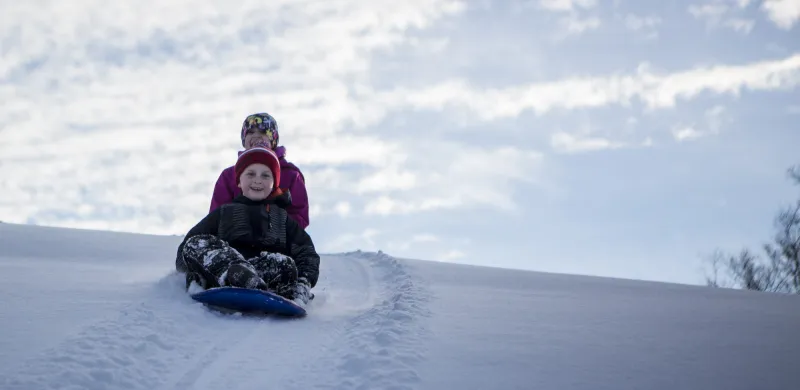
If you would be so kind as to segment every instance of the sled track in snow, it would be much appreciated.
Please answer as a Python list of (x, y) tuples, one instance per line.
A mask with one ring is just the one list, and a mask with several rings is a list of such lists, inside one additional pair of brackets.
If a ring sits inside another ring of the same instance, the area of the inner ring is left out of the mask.
[(427, 310), (428, 291), (414, 280), (399, 261), (381, 252), (375, 253), (352, 252), (345, 255), (367, 262), (373, 268), (380, 286), (375, 304), (347, 321), (339, 340), (329, 347), (329, 352), (325, 359), (314, 364), (329, 366), (328, 372), (315, 378), (316, 380), (306, 384), (308, 388), (351, 389), (411, 389), (420, 381), (415, 368), (425, 359), (425, 340), (429, 335), (424, 325), (431, 313)]
[(423, 360), (425, 329), (422, 325), (428, 315), (425, 303), (428, 298), (426, 290), (417, 284), (398, 261), (381, 253), (376, 254), (357, 252), (326, 256), (315, 298), (308, 309), (309, 317), (278, 326), (263, 326), (224, 358), (211, 361), (199, 375), (188, 373), (186, 382), (179, 382), (174, 388), (219, 390), (228, 387), (233, 379), (239, 389), (396, 389), (412, 388), (417, 380), (416, 365)]

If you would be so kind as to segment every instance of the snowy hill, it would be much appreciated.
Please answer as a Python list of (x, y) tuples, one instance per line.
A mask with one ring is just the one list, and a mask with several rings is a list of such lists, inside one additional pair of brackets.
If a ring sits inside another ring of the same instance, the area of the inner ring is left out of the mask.
[(798, 387), (797, 352), (800, 348), (800, 297), (648, 282), (497, 269), (393, 258), (384, 254), (354, 253), (322, 256), (320, 281), (307, 318), (292, 320), (234, 317), (211, 313), (183, 293), (183, 280), (171, 271), (179, 238), (0, 224), (0, 389), (384, 389), (792, 389)]

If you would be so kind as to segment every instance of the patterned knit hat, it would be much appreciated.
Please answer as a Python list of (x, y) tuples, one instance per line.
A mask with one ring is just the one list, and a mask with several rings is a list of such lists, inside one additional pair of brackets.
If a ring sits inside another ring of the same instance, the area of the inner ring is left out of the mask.
[(279, 159), (275, 153), (269, 149), (262, 147), (254, 147), (241, 153), (234, 167), (237, 186), (240, 182), (240, 178), (245, 169), (252, 164), (259, 163), (263, 164), (270, 168), (273, 174), (274, 182), (272, 192), (277, 189), (280, 183), (280, 176), (281, 172)]
[(241, 131), (241, 136), (242, 146), (244, 146), (246, 134), (248, 130), (253, 130), (265, 134), (269, 142), (269, 147), (274, 150), (277, 146), (279, 141), (278, 126), (276, 120), (270, 115), (266, 113), (257, 113), (248, 116), (243, 123)]

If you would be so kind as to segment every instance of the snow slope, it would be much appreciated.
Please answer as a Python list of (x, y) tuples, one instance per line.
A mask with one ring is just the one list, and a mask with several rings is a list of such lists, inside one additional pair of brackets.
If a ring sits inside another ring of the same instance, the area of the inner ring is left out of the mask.
[(616, 279), (529, 272), (392, 258), (382, 253), (323, 254), (320, 281), (307, 318), (293, 320), (229, 316), (208, 311), (185, 295), (182, 278), (172, 272), (176, 246), (181, 238), (0, 224), (0, 389), (442, 389), (790, 389), (798, 387), (796, 353), (800, 347), (800, 297)]

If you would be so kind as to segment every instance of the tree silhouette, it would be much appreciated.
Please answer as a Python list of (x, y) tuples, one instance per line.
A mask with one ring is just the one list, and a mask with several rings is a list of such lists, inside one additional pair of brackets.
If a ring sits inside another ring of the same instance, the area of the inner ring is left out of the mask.
[[(736, 288), (768, 292), (800, 294), (800, 198), (795, 204), (780, 211), (775, 220), (776, 232), (773, 243), (767, 243), (763, 245), (764, 257), (760, 257), (748, 249), (744, 249), (737, 255), (725, 254), (718, 250), (709, 258), (712, 269), (711, 276), (706, 276), (706, 284), (713, 287)], [(795, 184), (800, 185), (800, 165), (788, 169), (788, 176), (793, 180)]]

